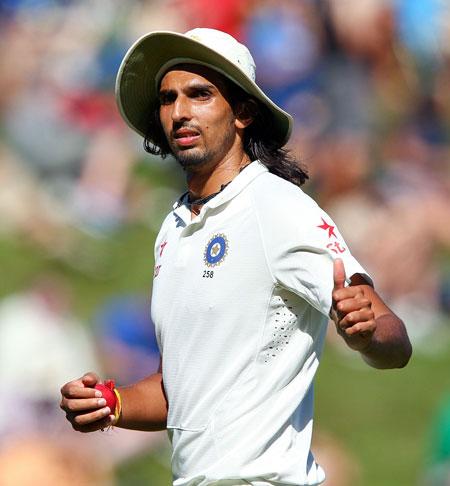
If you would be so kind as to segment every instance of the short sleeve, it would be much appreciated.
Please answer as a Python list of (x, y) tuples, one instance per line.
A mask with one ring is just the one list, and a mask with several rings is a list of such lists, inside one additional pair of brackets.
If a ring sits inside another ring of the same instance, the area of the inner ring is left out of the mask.
[(295, 204), (291, 204), (291, 211), (279, 213), (278, 218), (272, 221), (273, 231), (263, 230), (268, 261), (273, 277), (277, 284), (295, 293), (303, 298), (321, 313), (328, 316), (332, 304), (333, 276), (333, 260), (340, 257), (343, 261), (348, 283), (353, 274), (362, 274), (369, 284), (372, 284), (371, 278), (363, 268), (352, 255), (347, 245), (335, 224), (328, 214), (321, 209), (312, 199), (302, 193), (303, 197)]

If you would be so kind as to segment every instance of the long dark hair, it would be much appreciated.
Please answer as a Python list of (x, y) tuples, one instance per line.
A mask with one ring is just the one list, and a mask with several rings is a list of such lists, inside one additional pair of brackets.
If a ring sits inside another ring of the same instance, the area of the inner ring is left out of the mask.
[(291, 151), (280, 146), (279, 142), (273, 139), (274, 127), (274, 120), (273, 116), (268, 108), (241, 90), (245, 97), (243, 101), (244, 111), (250, 107), (250, 113), (253, 119), (252, 123), (245, 129), (243, 141), (244, 150), (249, 156), (252, 161), (257, 159), (267, 167), (270, 172), (300, 187), (309, 177), (305, 166), (293, 156)]
[[(267, 167), (270, 172), (298, 186), (302, 185), (309, 178), (305, 167), (292, 154), (290, 150), (280, 147), (278, 142), (273, 139), (274, 128), (274, 119), (270, 111), (267, 107), (234, 84), (228, 83), (227, 97), (234, 111), (247, 112), (253, 119), (252, 123), (244, 130), (243, 148), (252, 161), (257, 159)], [(159, 103), (151, 111), (148, 123), (148, 127), (144, 141), (144, 148), (146, 152), (164, 158), (171, 154), (170, 148), (160, 122), (159, 111)]]

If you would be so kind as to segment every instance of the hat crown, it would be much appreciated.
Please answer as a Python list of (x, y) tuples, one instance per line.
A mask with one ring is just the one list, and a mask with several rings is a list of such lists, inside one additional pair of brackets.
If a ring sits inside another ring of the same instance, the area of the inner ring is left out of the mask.
[(200, 43), (209, 48), (217, 52), (243, 71), (252, 81), (255, 81), (256, 75), (256, 68), (254, 60), (250, 52), (247, 47), (239, 42), (232, 36), (224, 32), (218, 30), (206, 28), (195, 28), (183, 34), (189, 38)]
[(272, 136), (278, 147), (283, 146), (289, 139), (293, 123), (292, 117), (269, 98), (255, 82), (255, 63), (249, 50), (231, 35), (214, 29), (204, 28), (195, 28), (183, 34), (169, 31), (156, 31), (145, 34), (131, 46), (121, 63), (116, 83), (116, 98), (121, 115), (129, 126), (143, 137), (148, 137), (148, 115), (158, 105), (160, 80), (170, 68), (182, 64), (197, 64), (206, 66), (216, 71), (229, 79), (249, 95), (261, 103), (268, 109), (272, 119)]

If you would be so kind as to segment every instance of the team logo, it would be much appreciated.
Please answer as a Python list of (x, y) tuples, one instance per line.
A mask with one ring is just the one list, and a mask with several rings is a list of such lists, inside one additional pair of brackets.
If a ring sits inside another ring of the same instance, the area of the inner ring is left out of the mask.
[(328, 232), (328, 238), (331, 238), (332, 236), (335, 238), (337, 238), (335, 233), (334, 232), (335, 226), (333, 226), (328, 223), (323, 219), (325, 218), (321, 218), (322, 222), (322, 225), (318, 225), (317, 227), (322, 229)]
[(204, 253), (204, 260), (205, 264), (209, 267), (214, 267), (220, 264), (225, 258), (228, 252), (228, 240), (224, 234), (215, 234), (210, 240), (207, 244)]

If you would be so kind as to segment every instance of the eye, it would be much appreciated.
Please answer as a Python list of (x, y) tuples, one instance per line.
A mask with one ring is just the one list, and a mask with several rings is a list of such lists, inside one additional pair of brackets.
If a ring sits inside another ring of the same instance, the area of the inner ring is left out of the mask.
[(210, 90), (205, 88), (206, 89), (201, 88), (203, 89), (197, 89), (193, 91), (192, 96), (193, 98), (201, 100), (206, 100), (210, 98), (211, 96), (211, 92)]
[(173, 92), (160, 92), (159, 95), (159, 101), (160, 105), (166, 105), (170, 104), (174, 102), (176, 98), (176, 94)]

